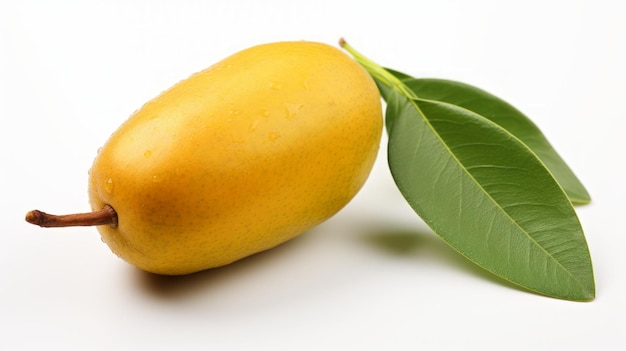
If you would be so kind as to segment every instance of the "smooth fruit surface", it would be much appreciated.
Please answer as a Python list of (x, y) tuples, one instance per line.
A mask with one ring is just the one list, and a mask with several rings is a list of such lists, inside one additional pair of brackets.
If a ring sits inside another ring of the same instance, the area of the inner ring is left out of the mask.
[(118, 256), (144, 270), (161, 274), (185, 274), (223, 265), (275, 246), (326, 220), (347, 204), (361, 188), (368, 176), (378, 151), (382, 129), (382, 111), (379, 93), (373, 81), (363, 69), (340, 50), (324, 44), (300, 41), (260, 45), (239, 52), (177, 84), (138, 110), (117, 130), (100, 150), (90, 171), (89, 195), (92, 208), (97, 211), (107, 204), (117, 210), (118, 227), (98, 226), (102, 238)]

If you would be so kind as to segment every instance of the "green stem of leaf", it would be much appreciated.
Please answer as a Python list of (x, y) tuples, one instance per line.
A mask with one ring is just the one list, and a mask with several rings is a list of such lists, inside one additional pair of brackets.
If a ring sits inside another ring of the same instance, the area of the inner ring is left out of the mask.
[(402, 81), (392, 74), (360, 53), (351, 46), (342, 38), (339, 42), (339, 45), (344, 49), (349, 52), (360, 65), (365, 68), (367, 72), (377, 80), (389, 87), (396, 90), (409, 99), (415, 99), (417, 98), (416, 94), (407, 87)]

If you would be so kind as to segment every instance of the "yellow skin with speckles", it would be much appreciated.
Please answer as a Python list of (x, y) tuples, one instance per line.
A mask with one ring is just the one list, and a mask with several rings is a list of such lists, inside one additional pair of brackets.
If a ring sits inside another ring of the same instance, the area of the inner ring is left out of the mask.
[(92, 209), (98, 210), (108, 203), (118, 214), (118, 227), (98, 226), (102, 238), (118, 256), (143, 270), (163, 275), (181, 275), (224, 265), (283, 243), (334, 215), (352, 199), (366, 181), (377, 155), (382, 131), (382, 111), (379, 92), (372, 79), (360, 66), (338, 49), (324, 44), (301, 41), (260, 45), (239, 52), (177, 84), (146, 104), (123, 124), (100, 150), (90, 171), (89, 194)]

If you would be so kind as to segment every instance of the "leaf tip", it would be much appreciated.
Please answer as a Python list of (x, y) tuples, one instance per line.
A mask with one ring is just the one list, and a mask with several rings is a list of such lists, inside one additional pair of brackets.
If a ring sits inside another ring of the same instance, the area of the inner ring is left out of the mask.
[(566, 296), (560, 297), (569, 300), (580, 302), (590, 302), (596, 299), (596, 289), (595, 284), (592, 280), (589, 285), (584, 287), (574, 296)]
[(585, 302), (590, 302), (594, 300), (595, 300), (596, 296), (595, 285), (594, 285), (585, 293), (584, 300), (581, 300)]

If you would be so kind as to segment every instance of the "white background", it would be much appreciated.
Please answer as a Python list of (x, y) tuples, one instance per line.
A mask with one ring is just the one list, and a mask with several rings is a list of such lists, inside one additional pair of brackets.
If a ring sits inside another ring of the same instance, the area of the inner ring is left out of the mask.
[[(38, 349), (79, 350), (626, 350), (626, 235), (624, 231), (625, 71), (626, 14), (620, 1), (346, 1), (125, 1), (56, 1), (4, 1), (0, 7), (0, 241), (0, 350)], [(182, 78), (248, 46), (273, 41), (306, 39), (335, 45), (341, 35), (363, 53), (379, 63), (417, 76), (455, 79), (482, 87), (513, 103), (535, 121), (589, 189), (594, 203), (577, 209), (593, 257), (598, 296), (594, 302), (578, 303), (544, 297), (513, 287), (471, 265), (438, 239), (409, 208), (396, 190), (386, 166), (384, 142), (375, 168), (366, 186), (348, 206), (329, 221), (281, 247), (220, 269), (178, 278), (152, 276), (139, 271), (115, 257), (100, 240), (95, 228), (43, 229), (24, 223), (24, 213), (34, 208), (61, 213), (89, 210), (86, 193), (87, 171), (99, 146), (135, 109)]]

